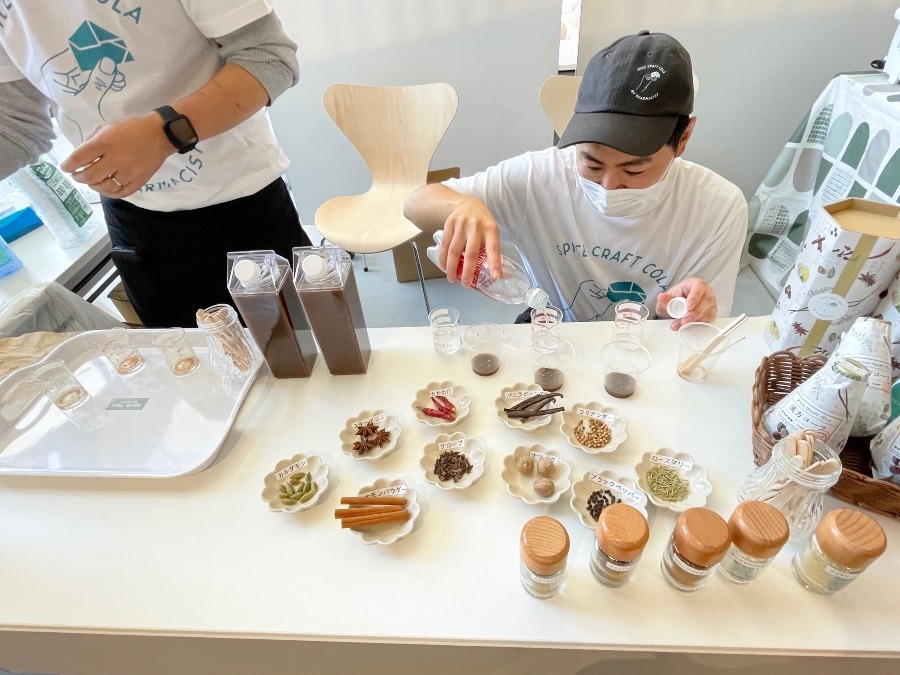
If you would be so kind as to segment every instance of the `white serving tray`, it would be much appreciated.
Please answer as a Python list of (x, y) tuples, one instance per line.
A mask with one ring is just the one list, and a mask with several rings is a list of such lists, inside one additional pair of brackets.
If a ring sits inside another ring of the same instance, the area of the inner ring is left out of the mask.
[[(57, 359), (63, 361), (107, 414), (107, 421), (94, 431), (82, 432), (39, 391), (25, 397), (26, 406), (20, 412), (10, 405), (0, 417), (0, 475), (168, 478), (202, 471), (214, 460), (236, 417), (237, 413), (258, 372), (262, 359), (257, 356), (245, 381), (230, 394), (210, 364), (204, 335), (198, 330), (185, 330), (186, 338), (200, 360), (200, 366), (190, 375), (176, 377), (167, 368), (158, 349), (151, 345), (158, 330), (137, 329), (127, 331), (131, 340), (145, 358), (144, 372), (157, 382), (158, 389), (150, 393), (130, 388), (99, 350), (108, 331), (92, 331), (79, 334), (60, 344), (39, 363)], [(9, 403), (7, 395), (40, 364), (35, 364), (12, 373), (0, 382), (0, 404)], [(147, 399), (141, 409), (106, 409), (113, 399), (143, 399)]]

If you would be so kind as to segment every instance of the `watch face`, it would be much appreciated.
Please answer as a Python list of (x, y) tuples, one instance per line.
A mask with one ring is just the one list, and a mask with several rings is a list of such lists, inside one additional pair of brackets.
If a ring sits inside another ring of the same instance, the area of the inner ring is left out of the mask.
[(197, 138), (193, 128), (189, 121), (186, 118), (180, 117), (169, 123), (169, 128), (172, 133), (178, 140), (181, 145), (189, 145), (197, 142)]

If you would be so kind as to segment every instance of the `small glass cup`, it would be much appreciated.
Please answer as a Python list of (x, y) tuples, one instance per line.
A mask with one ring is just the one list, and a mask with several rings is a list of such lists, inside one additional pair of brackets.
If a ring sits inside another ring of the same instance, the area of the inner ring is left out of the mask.
[[(548, 305), (544, 307), (532, 309), (531, 314), (531, 329), (532, 327), (531, 344), (535, 349), (544, 350), (549, 353), (556, 349), (555, 342), (552, 338), (559, 339), (560, 328), (560, 324), (562, 320), (562, 310)], [(539, 337), (552, 339), (544, 339), (538, 342), (535, 340)]]
[(59, 410), (69, 418), (79, 431), (91, 431), (101, 426), (107, 419), (106, 412), (100, 408), (95, 400), (61, 360), (52, 360), (38, 367), (31, 376), (54, 405)]
[(609, 342), (600, 352), (600, 357), (605, 369), (604, 388), (609, 395), (618, 398), (627, 398), (633, 395), (640, 375), (650, 367), (652, 359), (650, 352), (645, 348), (632, 342)]
[(459, 324), (459, 311), (452, 307), (440, 307), (431, 311), (428, 316), (432, 332), (433, 343), (435, 351), (440, 354), (452, 354), (458, 351), (461, 345), (461, 330)]
[(615, 304), (615, 315), (612, 342), (630, 342), (638, 345), (642, 344), (642, 333), (644, 325), (649, 316), (649, 308), (641, 303), (629, 300), (623, 300)]
[(106, 340), (101, 347), (103, 354), (120, 375), (127, 376), (137, 373), (144, 367), (145, 361), (143, 357), (137, 349), (131, 342), (125, 328), (114, 328), (108, 331)]
[(186, 339), (184, 329), (180, 327), (165, 330), (153, 340), (153, 344), (159, 349), (164, 361), (174, 375), (179, 376), (185, 376), (195, 371), (199, 366), (199, 360), (195, 352)]
[(487, 376), (493, 375), (499, 370), (501, 353), (506, 340), (505, 331), (498, 325), (491, 323), (480, 323), (468, 327), (463, 333), (462, 340), (472, 356), (471, 363), (473, 371), (478, 375)]
[(545, 391), (551, 392), (559, 390), (564, 385), (564, 375), (565, 371), (574, 359), (575, 353), (574, 347), (569, 341), (550, 334), (539, 333), (533, 337), (529, 350), (529, 356), (535, 368), (534, 375), (534, 381)]
[(677, 371), (679, 376), (690, 382), (701, 382), (705, 380), (716, 364), (720, 355), (730, 347), (733, 343), (730, 336), (726, 336), (711, 350), (706, 349), (710, 341), (720, 334), (721, 329), (711, 324), (700, 322), (691, 322), (680, 327), (678, 331), (679, 347), (678, 352)]

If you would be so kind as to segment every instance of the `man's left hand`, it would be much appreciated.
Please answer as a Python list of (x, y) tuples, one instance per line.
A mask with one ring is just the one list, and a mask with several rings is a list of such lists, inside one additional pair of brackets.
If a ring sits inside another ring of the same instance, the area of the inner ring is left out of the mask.
[(684, 280), (657, 296), (656, 315), (661, 318), (667, 318), (666, 306), (673, 297), (684, 297), (689, 311), (680, 319), (674, 320), (670, 326), (672, 330), (677, 330), (684, 324), (696, 321), (703, 322), (711, 322), (717, 317), (717, 303), (716, 298), (710, 286), (700, 278), (689, 278)]

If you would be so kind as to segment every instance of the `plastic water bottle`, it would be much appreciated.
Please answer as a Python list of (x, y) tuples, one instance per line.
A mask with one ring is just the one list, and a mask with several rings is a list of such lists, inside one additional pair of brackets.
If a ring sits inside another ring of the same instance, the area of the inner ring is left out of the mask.
[[(507, 304), (520, 304), (524, 303), (533, 308), (543, 308), (548, 304), (549, 298), (548, 293), (533, 285), (522, 265), (502, 256), (502, 276), (497, 279), (493, 278), (486, 264), (486, 250), (481, 249), (472, 280), (472, 286), (491, 298)], [(426, 249), (427, 256), (433, 263), (444, 271), (439, 262), (439, 254), (443, 234), (443, 230), (433, 233), (435, 245)], [(464, 259), (460, 257), (458, 273), (462, 271)]]
[(56, 165), (50, 156), (44, 154), (37, 163), (24, 167), (8, 178), (9, 184), (20, 191), (32, 206), (42, 221), (48, 228), (61, 248), (70, 248), (86, 243), (97, 226), (98, 221), (90, 220), (93, 210), (74, 185)]

